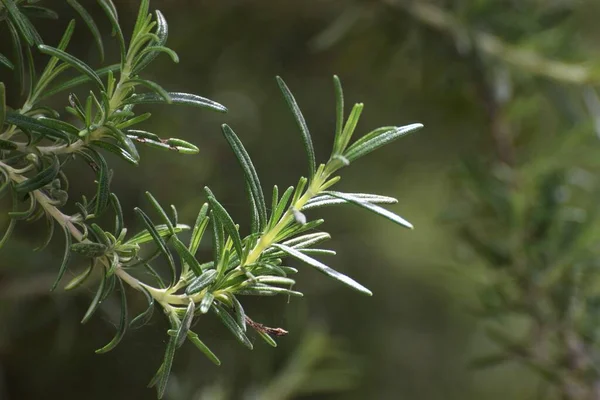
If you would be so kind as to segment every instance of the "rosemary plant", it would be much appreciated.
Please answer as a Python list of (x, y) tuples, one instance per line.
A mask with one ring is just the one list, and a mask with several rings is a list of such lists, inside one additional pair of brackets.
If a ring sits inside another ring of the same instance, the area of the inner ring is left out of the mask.
[[(120, 342), (128, 327), (140, 327), (151, 319), (155, 305), (161, 309), (169, 320), (168, 341), (164, 359), (149, 386), (156, 386), (159, 399), (164, 394), (175, 353), (187, 339), (217, 365), (221, 362), (190, 328), (194, 319), (213, 312), (244, 346), (253, 348), (246, 331), (249, 326), (270, 345), (277, 346), (273, 337), (287, 334), (283, 329), (267, 327), (247, 317), (240, 300), (244, 296), (303, 295), (293, 289), (295, 269), (287, 265), (287, 259), (296, 259), (361, 293), (371, 295), (369, 290), (351, 278), (325, 265), (313, 256), (336, 253), (316, 246), (331, 237), (327, 233), (314, 231), (324, 220), (309, 220), (305, 213), (314, 208), (349, 203), (380, 215), (404, 227), (412, 228), (411, 223), (376, 204), (397, 202), (394, 198), (372, 194), (342, 193), (330, 189), (339, 180), (338, 171), (378, 148), (422, 127), (418, 124), (377, 128), (351, 143), (364, 104), (355, 104), (346, 120), (341, 82), (335, 75), (336, 125), (331, 155), (325, 163), (317, 163), (308, 127), (295, 99), (283, 80), (278, 77), (277, 82), (299, 128), (308, 160), (308, 175), (300, 178), (297, 185), (279, 192), (278, 186), (273, 187), (270, 211), (257, 173), (241, 141), (229, 126), (222, 125), (223, 135), (237, 158), (244, 176), (252, 221), (249, 235), (243, 236), (228, 212), (209, 188), (205, 188), (207, 202), (200, 206), (197, 218), (191, 227), (179, 222), (176, 207), (163, 208), (149, 192), (147, 198), (155, 219), (138, 207), (134, 210), (146, 229), (134, 235), (128, 235), (118, 196), (110, 190), (111, 171), (102, 153), (111, 151), (135, 166), (140, 162), (137, 145), (142, 144), (183, 154), (197, 154), (198, 147), (175, 137), (164, 139), (153, 133), (138, 129), (136, 125), (151, 118), (150, 113), (139, 113), (139, 107), (149, 103), (182, 104), (225, 113), (225, 107), (211, 100), (192, 94), (171, 92), (141, 76), (145, 68), (162, 52), (178, 63), (177, 53), (167, 47), (168, 25), (161, 11), (149, 14), (149, 0), (142, 0), (130, 38), (127, 42), (112, 0), (99, 0), (119, 45), (120, 63), (95, 69), (67, 51), (76, 21), (71, 21), (56, 47), (44, 44), (29, 17), (58, 17), (52, 10), (21, 0), (0, 0), (0, 19), (8, 28), (14, 48), (13, 60), (0, 54), (0, 68), (13, 69), (26, 98), (18, 108), (6, 105), (5, 82), (0, 83), (0, 196), (11, 196), (13, 209), (7, 213), (10, 221), (0, 242), (0, 247), (7, 241), (18, 221), (46, 220), (48, 236), (36, 250), (45, 249), (57, 231), (64, 237), (65, 251), (53, 289), (57, 287), (68, 267), (71, 254), (76, 253), (89, 259), (89, 266), (66, 284), (65, 289), (70, 290), (99, 275), (95, 296), (81, 322), (87, 322), (106, 297), (118, 291), (122, 314), (115, 337), (96, 353), (107, 353)], [(75, 202), (78, 212), (72, 215), (64, 211), (70, 200), (69, 180), (63, 168), (71, 162), (82, 162), (90, 167), (95, 175), (96, 189), (93, 196)], [(126, 285), (148, 298), (148, 309), (130, 321), (128, 314)], [(92, 16), (75, 0), (67, 0), (91, 31), (103, 59), (104, 53), (102, 38)], [(212, 237), (213, 257), (205, 262), (198, 261), (196, 254), (206, 231)], [(71, 119), (45, 104), (44, 100), (53, 95), (64, 95), (69, 103), (64, 109)], [(38, 77), (33, 62), (33, 50), (49, 56), (46, 66)], [(158, 257), (166, 259), (171, 271), (163, 277), (151, 266)], [(100, 226), (98, 218), (106, 213), (114, 213), (114, 226)], [(89, 94), (81, 99), (70, 90), (83, 85), (90, 86)], [(79, 76), (69, 80), (61, 79), (67, 70), (75, 70)], [(180, 235), (189, 229), (192, 234), (188, 242)]]

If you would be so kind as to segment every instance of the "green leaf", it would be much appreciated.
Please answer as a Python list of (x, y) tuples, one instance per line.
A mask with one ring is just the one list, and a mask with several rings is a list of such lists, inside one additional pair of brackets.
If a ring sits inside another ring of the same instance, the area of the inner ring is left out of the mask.
[(211, 292), (207, 292), (202, 299), (200, 305), (200, 311), (202, 314), (206, 314), (209, 310), (211, 307), (214, 300), (214, 296)]
[[(62, 278), (67, 268), (70, 257), (71, 248), (72, 240), (70, 232), (66, 226), (62, 226), (65, 237), (65, 248), (63, 257), (59, 271), (57, 277), (52, 286), (51, 291), (54, 291), (57, 286), (59, 282)], [(85, 279), (84, 278), (81, 282)]]
[[(0, 250), (8, 240), (12, 234), (16, 225), (17, 219), (11, 218), (8, 226), (6, 229), (4, 234), (0, 240)], [(13, 206), (13, 210), (16, 211), (18, 203), (17, 192), (13, 190), (11, 191)], [(10, 187), (10, 181), (6, 181), (8, 182), (2, 187)]]
[(139, 163), (139, 159), (134, 158), (132, 155), (121, 147), (109, 142), (97, 140), (94, 140), (89, 143), (115, 154), (131, 164), (137, 166)]
[(119, 44), (121, 63), (121, 70), (123, 69), (127, 56), (126, 51), (126, 47), (123, 34), (118, 19), (118, 17), (115, 6), (111, 0), (100, 0), (99, 3), (102, 8), (109, 19), (110, 22), (113, 29), (114, 34), (116, 34), (118, 43)]
[[(35, 94), (31, 100), (37, 99), (44, 91), (48, 84), (64, 71), (70, 67), (66, 64), (64, 64), (56, 68), (59, 59), (55, 57), (51, 57), (42, 73), (39, 81), (35, 89)], [(75, 26), (75, 21), (71, 20), (64, 32), (58, 45), (58, 49), (64, 51), (67, 47), (72, 37)]]
[(336, 104), (336, 125), (334, 147), (333, 154), (338, 154), (340, 148), (339, 143), (342, 133), (344, 122), (344, 97), (341, 82), (338, 76), (334, 74), (333, 79), (335, 92)]
[(296, 284), (294, 280), (289, 278), (278, 276), (268, 276), (262, 275), (264, 276), (258, 276), (255, 280), (259, 283), (271, 284), (275, 284), (289, 286)]
[(139, 162), (140, 157), (138, 152), (135, 146), (130, 138), (124, 133), (122, 131), (111, 124), (107, 124), (103, 126), (109, 129), (108, 130), (109, 135), (117, 140), (121, 145), (126, 152), (129, 153), (130, 157)]
[[(310, 200), (302, 207), (302, 211), (332, 205), (347, 204), (348, 201), (328, 195), (324, 194), (319, 195), (314, 197)], [(356, 193), (346, 193), (353, 197), (369, 203), (378, 204), (397, 204), (397, 199), (391, 197), (372, 194)]]
[(74, 68), (81, 73), (85, 75), (92, 81), (97, 85), (100, 90), (105, 90), (104, 84), (96, 72), (89, 66), (82, 61), (68, 53), (56, 48), (50, 46), (44, 45), (39, 45), (38, 47), (42, 53), (55, 57), (68, 64)]
[(103, 156), (95, 151), (91, 151), (92, 154), (95, 160), (98, 169), (97, 176), (96, 205), (95, 206), (94, 215), (97, 217), (101, 215), (108, 205), (110, 198), (110, 171), (108, 170), (108, 166)]
[(399, 216), (381, 207), (371, 203), (364, 201), (364, 200), (345, 193), (330, 191), (324, 191), (323, 194), (330, 195), (334, 197), (339, 198), (375, 213), (389, 220), (407, 228), (413, 229), (413, 225)]
[(88, 268), (78, 275), (76, 276), (67, 283), (64, 288), (65, 291), (72, 290), (78, 287), (86, 281), (92, 273), (94, 265), (94, 261), (92, 259), (91, 264)]
[(131, 130), (127, 130), (127, 136), (131, 139), (135, 140), (148, 146), (172, 151), (176, 151), (183, 154), (197, 154), (199, 151), (198, 147), (184, 140), (174, 138), (162, 139), (155, 134), (146, 131), (138, 130)]
[(186, 338), (194, 316), (195, 308), (195, 303), (191, 300), (190, 300), (184, 316), (177, 332), (176, 339), (176, 348), (178, 348), (184, 343)]
[(115, 193), (110, 193), (110, 202), (113, 209), (115, 213), (115, 237), (119, 237), (124, 228), (124, 220), (122, 208), (118, 199)]
[(170, 57), (174, 63), (179, 63), (179, 58), (176, 52), (169, 48), (165, 46), (155, 45), (151, 45), (144, 48), (136, 58), (137, 62), (134, 60), (134, 65), (143, 60), (147, 54), (160, 53), (165, 53), (170, 56)]
[(276, 237), (275, 241), (277, 242), (291, 237), (299, 234), (303, 232), (309, 231), (314, 229), (321, 225), (325, 221), (322, 219), (310, 221), (303, 225), (297, 224), (292, 224), (287, 227), (280, 232)]
[[(171, 270), (171, 281), (173, 284), (176, 280), (176, 275), (177, 275), (173, 257), (165, 241), (156, 228), (149, 217), (140, 209), (136, 207), (134, 211), (140, 218), (146, 227), (148, 232), (160, 250), (167, 259)], [(169, 234), (172, 235), (173, 231), (172, 227), (168, 226)]]
[(279, 221), (285, 212), (288, 207), (288, 203), (294, 191), (294, 187), (290, 185), (286, 190), (281, 197), (277, 206), (273, 208), (271, 216), (270, 225), (273, 226)]
[(145, 26), (149, 11), (149, 0), (141, 0), (139, 5), (138, 12), (132, 35), (132, 42), (138, 36), (140, 32)]
[(213, 260), (216, 266), (218, 265), (222, 255), (223, 255), (225, 243), (223, 227), (219, 219), (215, 218), (211, 209), (210, 214), (210, 218), (212, 222), (213, 252)]
[(277, 347), (277, 344), (273, 338), (267, 333), (261, 330), (257, 329), (256, 330), (256, 331), (266, 343), (275, 348)]
[[(24, 59), (22, 51), (22, 46), (19, 34), (14, 24), (9, 21), (8, 25), (9, 31), (13, 45), (14, 53), (15, 58), (17, 83), (21, 88), (21, 93), (24, 93), (25, 85), (25, 66)], [(12, 0), (5, 0), (10, 1)]]
[[(121, 129), (125, 129), (129, 127), (142, 122), (150, 118), (151, 117), (151, 113), (145, 113), (134, 117), (128, 120), (126, 120), (117, 124), (117, 128)], [(129, 129), (128, 132), (129, 134)]]
[(336, 155), (344, 152), (355, 130), (360, 118), (364, 105), (361, 103), (356, 103), (353, 107), (346, 123), (341, 134), (341, 135), (337, 141), (337, 146), (336, 151), (332, 154)]
[(55, 20), (58, 19), (58, 14), (54, 11), (48, 8), (39, 6), (24, 5), (22, 8), (23, 12), (24, 10), (28, 16), (36, 18), (42, 18), (51, 19)]
[(328, 233), (324, 232), (317, 232), (315, 233), (307, 234), (300, 236), (294, 238), (283, 242), (284, 245), (291, 247), (295, 249), (301, 249), (313, 246), (322, 242), (330, 239), (331, 237)]
[(98, 354), (106, 353), (115, 348), (119, 343), (123, 337), (126, 331), (128, 323), (127, 301), (124, 286), (121, 279), (117, 278), (119, 284), (121, 316), (120, 319), (116, 334), (112, 340), (108, 344), (101, 348), (95, 351)]
[(187, 335), (189, 340), (202, 352), (215, 364), (218, 366), (221, 365), (221, 362), (215, 354), (201, 341), (196, 333), (188, 329)]
[(163, 363), (161, 366), (161, 369), (157, 383), (157, 394), (159, 400), (164, 396), (170, 373), (175, 353), (177, 346), (176, 347), (177, 338), (174, 336), (170, 336), (169, 341), (167, 346)]
[(69, 123), (62, 120), (44, 116), (40, 116), (35, 119), (43, 125), (49, 128), (56, 129), (57, 131), (61, 131), (65, 132), (69, 134), (74, 138), (79, 139), (78, 135), (79, 133), (79, 129), (73, 125)]
[(0, 53), (0, 65), (3, 65), (12, 70), (14, 70), (14, 65), (7, 57)]
[(208, 200), (212, 208), (213, 214), (215, 217), (219, 219), (225, 230), (233, 242), (234, 247), (241, 261), (243, 252), (243, 246), (242, 241), (237, 228), (234, 222), (229, 214), (226, 210), (221, 204), (214, 196), (208, 187), (205, 187), (205, 190), (208, 196)]
[(150, 89), (155, 94), (161, 97), (163, 101), (167, 103), (167, 104), (171, 104), (172, 102), (171, 98), (168, 92), (158, 84), (152, 81), (147, 80), (138, 78), (130, 79), (127, 82), (132, 85), (141, 85), (146, 87)]
[(372, 292), (357, 282), (347, 276), (340, 273), (334, 270), (322, 263), (308, 256), (297, 250), (285, 245), (279, 244), (273, 244), (273, 247), (280, 249), (289, 255), (300, 260), (326, 275), (331, 277), (364, 294), (372, 296)]
[(100, 55), (100, 59), (102, 63), (104, 60), (104, 48), (101, 35), (97, 26), (92, 17), (85, 8), (80, 5), (76, 0), (67, 0), (67, 2), (80, 16), (84, 21), (88, 27), (94, 39), (95, 43), (98, 48)]
[(70, 248), (72, 252), (91, 258), (101, 257), (101, 256), (105, 255), (107, 249), (106, 245), (100, 243), (88, 242), (83, 242), (79, 243), (71, 244)]
[(69, 138), (67, 134), (53, 127), (42, 119), (38, 119), (34, 118), (14, 112), (7, 113), (5, 122), (16, 126), (24, 130), (37, 132), (51, 139), (63, 140), (68, 142)]
[(165, 211), (159, 203), (153, 196), (150, 192), (146, 191), (145, 194), (148, 199), (165, 224), (169, 229), (170, 230), (172, 235), (176, 234), (175, 233), (174, 230), (174, 226), (171, 221), (169, 217)]
[(32, 32), (32, 28), (31, 24), (28, 20), (25, 15), (20, 12), (16, 4), (13, 0), (0, 0), (6, 9), (8, 14), (9, 20), (15, 25), (22, 36), (26, 40), (28, 45), (30, 46), (41, 43), (41, 40), (37, 34), (37, 32)]
[(280, 89), (283, 93), (284, 97), (294, 116), (296, 122), (301, 133), (304, 147), (307, 154), (309, 166), (309, 179), (313, 177), (315, 173), (316, 167), (315, 155), (311, 137), (304, 118), (294, 97), (281, 77), (277, 76), (276, 79)]
[(246, 324), (246, 315), (242, 305), (241, 304), (238, 299), (234, 296), (232, 296), (233, 304), (235, 312), (237, 324), (242, 328), (245, 333), (247, 329)]
[(106, 276), (103, 270), (102, 272), (102, 278), (101, 280), (95, 296), (92, 301), (81, 322), (83, 325), (89, 320), (96, 310), (100, 304), (106, 283)]
[[(155, 12), (156, 17), (157, 27), (155, 33), (159, 40), (157, 41), (153, 41), (152, 45), (164, 46), (166, 44), (168, 36), (168, 25), (166, 20), (163, 14), (157, 9)], [(157, 57), (159, 53), (155, 52), (145, 55), (144, 58), (137, 62), (133, 70), (134, 74), (138, 73), (143, 69)]]
[(14, 188), (16, 192), (21, 194), (28, 193), (41, 188), (52, 182), (56, 177), (60, 169), (60, 164), (58, 159), (55, 155), (52, 160), (52, 163), (32, 177), (15, 185)]
[(248, 185), (257, 210), (260, 224), (259, 229), (261, 230), (265, 227), (267, 219), (266, 205), (263, 191), (259, 180), (258, 175), (246, 150), (236, 134), (234, 132), (228, 125), (224, 124), (222, 126), (222, 130), (225, 137), (233, 151), (241, 167), (242, 167), (245, 178)]
[[(6, 115), (6, 101), (5, 86), (3, 82), (0, 82), (0, 133), (2, 133)], [(3, 140), (3, 142), (7, 142), (5, 141)]]
[[(44, 99), (60, 92), (71, 89), (84, 83), (91, 81), (92, 80), (89, 76), (85, 75), (74, 78), (62, 83), (57, 86), (46, 91), (40, 96), (40, 99)], [(103, 77), (109, 74), (109, 72), (114, 72), (120, 69), (120, 64), (114, 64), (109, 66), (99, 69), (95, 71), (98, 76)]]
[(12, 211), (8, 212), (9, 218), (20, 220), (27, 220), (33, 217), (32, 215), (39, 211), (37, 207), (37, 201), (35, 196), (28, 196), (28, 198), (30, 205), (28, 209), (24, 211)]
[(245, 183), (245, 192), (250, 204), (251, 219), (250, 224), (251, 234), (258, 234), (261, 229), (260, 218), (257, 206), (256, 207), (256, 202), (253, 196), (251, 187), (247, 180)]
[(231, 331), (238, 341), (244, 345), (248, 348), (252, 350), (253, 349), (253, 345), (245, 334), (243, 329), (229, 313), (222, 307), (216, 302), (214, 302), (211, 308), (215, 314), (219, 317), (225, 326)]
[(170, 138), (163, 141), (168, 146), (169, 150), (173, 150), (179, 153), (184, 154), (198, 154), (200, 149), (196, 146), (188, 142), (181, 139), (175, 138)]
[(173, 236), (171, 240), (172, 240), (174, 246), (182, 261), (182, 265), (184, 261), (189, 267), (193, 271), (194, 275), (198, 276), (202, 274), (202, 268), (200, 264), (194, 256), (177, 236)]
[(201, 242), (202, 238), (207, 227), (209, 222), (208, 213), (208, 209), (209, 207), (207, 203), (204, 203), (200, 210), (193, 228), (189, 246), (190, 253), (194, 256), (197, 252)]
[(280, 294), (297, 297), (303, 297), (303, 294), (300, 292), (294, 291), (284, 288), (277, 287), (263, 284), (252, 284), (247, 286), (246, 286), (236, 292), (239, 295), (264, 296), (274, 296)]
[[(141, 244), (146, 243), (154, 239), (151, 234), (148, 230), (143, 230), (135, 235), (126, 242), (126, 244)], [(168, 226), (164, 225), (155, 225), (154, 227), (157, 233), (162, 237), (166, 237), (171, 235), (171, 232)], [(190, 229), (188, 225), (183, 224), (179, 224), (174, 227), (175, 233), (177, 234)]]
[(349, 162), (351, 162), (397, 139), (420, 129), (424, 126), (420, 123), (416, 123), (400, 127), (392, 128), (389, 130), (385, 130), (377, 129), (358, 140), (345, 151), (344, 156)]
[(141, 285), (139, 288), (145, 296), (148, 302), (148, 306), (146, 310), (131, 320), (130, 325), (130, 329), (136, 329), (141, 327), (145, 325), (149, 322), (153, 315), (154, 309), (154, 299), (148, 291)]
[[(168, 92), (168, 95), (172, 101), (168, 104), (179, 104), (192, 106), (209, 109), (221, 112), (227, 112), (227, 108), (218, 103), (203, 97), (192, 94), (173, 92)], [(156, 93), (148, 92), (150, 93), (134, 94), (123, 101), (123, 104), (154, 104), (167, 103), (163, 97)]]
[(210, 286), (216, 279), (218, 275), (216, 269), (209, 269), (204, 272), (199, 276), (192, 280), (186, 289), (186, 295), (190, 296), (197, 293)]

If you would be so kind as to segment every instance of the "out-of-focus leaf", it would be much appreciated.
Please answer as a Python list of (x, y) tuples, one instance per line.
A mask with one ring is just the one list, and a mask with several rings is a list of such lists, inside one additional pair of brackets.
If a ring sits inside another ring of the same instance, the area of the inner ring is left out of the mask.
[(41, 188), (52, 182), (58, 174), (60, 167), (60, 163), (57, 157), (53, 156), (52, 163), (32, 177), (15, 185), (14, 187), (15, 191), (22, 194), (31, 192)]
[(123, 67), (126, 59), (126, 47), (124, 37), (118, 19), (118, 15), (116, 11), (116, 8), (111, 0), (99, 0), (100, 5), (109, 19), (114, 33), (116, 34), (118, 43), (119, 44), (121, 63), (121, 67)]
[(148, 302), (148, 308), (133, 319), (131, 320), (130, 324), (130, 328), (135, 329), (139, 328), (145, 325), (149, 322), (153, 315), (154, 309), (154, 299), (148, 291), (142, 286), (140, 286), (142, 292), (145, 296)]
[(102, 273), (102, 278), (101, 280), (95, 296), (92, 301), (81, 322), (83, 324), (87, 322), (91, 317), (94, 313), (98, 307), (101, 301), (101, 298), (103, 294), (106, 283), (106, 276), (103, 270)]
[(105, 61), (104, 60), (104, 48), (101, 35), (97, 26), (91, 15), (87, 11), (84, 7), (83, 7), (75, 0), (67, 0), (67, 2), (70, 6), (74, 8), (84, 21), (88, 27), (94, 39), (95, 43), (98, 48), (100, 55), (101, 62)]
[(70, 233), (67, 227), (63, 226), (63, 230), (65, 237), (65, 248), (63, 257), (59, 271), (56, 279), (52, 286), (51, 291), (55, 290), (59, 282), (62, 278), (67, 269), (68, 263), (70, 258), (71, 246), (72, 242)]
[(3, 65), (12, 70), (14, 70), (14, 65), (7, 57), (0, 53), (0, 65)]
[(123, 337), (127, 329), (128, 321), (127, 301), (124, 286), (121, 279), (117, 278), (119, 284), (120, 300), (121, 315), (118, 326), (116, 335), (114, 337), (108, 344), (94, 352), (99, 353), (97, 354), (105, 353), (115, 348), (119, 343)]
[(65, 291), (72, 290), (78, 287), (84, 283), (89, 277), (91, 274), (93, 270), (94, 265), (94, 261), (92, 260), (90, 266), (85, 270), (78, 275), (76, 276), (67, 283), (64, 288)]

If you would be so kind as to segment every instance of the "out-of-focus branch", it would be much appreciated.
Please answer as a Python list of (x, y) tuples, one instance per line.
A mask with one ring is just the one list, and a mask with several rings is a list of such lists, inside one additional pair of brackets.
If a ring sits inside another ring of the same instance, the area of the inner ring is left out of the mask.
[(429, 26), (452, 36), (458, 40), (470, 39), (472, 44), (481, 52), (490, 56), (495, 57), (512, 66), (530, 73), (566, 83), (579, 85), (592, 84), (600, 84), (600, 69), (572, 63), (568, 63), (547, 58), (535, 52), (512, 45), (489, 33), (469, 28), (461, 24), (459, 20), (449, 13), (437, 6), (423, 1), (387, 0), (381, 0), (386, 4), (403, 10), (419, 21)]

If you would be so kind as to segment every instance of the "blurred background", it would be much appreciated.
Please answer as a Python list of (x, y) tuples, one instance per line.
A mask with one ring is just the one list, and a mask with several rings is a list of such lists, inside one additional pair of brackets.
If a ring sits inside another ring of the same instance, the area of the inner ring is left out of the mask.
[[(273, 78), (281, 74), (295, 95), (311, 130), (317, 155), (324, 162), (329, 155), (335, 122), (332, 74), (341, 76), (347, 103), (364, 102), (366, 106), (356, 134), (363, 134), (378, 126), (422, 122), (426, 127), (343, 170), (339, 190), (385, 194), (400, 199), (391, 209), (416, 225), (414, 232), (403, 229), (348, 205), (309, 214), (326, 217), (324, 229), (333, 235), (329, 245), (339, 254), (326, 262), (372, 289), (374, 296), (367, 299), (310, 270), (301, 270), (297, 287), (306, 297), (248, 299), (245, 311), (257, 321), (291, 331), (274, 350), (256, 339), (254, 352), (241, 347), (219, 322), (207, 316), (194, 328), (224, 363), (217, 368), (188, 343), (177, 354), (167, 399), (533, 399), (539, 385), (530, 373), (513, 363), (477, 372), (468, 368), (468, 360), (492, 347), (473, 313), (488, 271), (469, 251), (454, 225), (446, 222), (462, 195), (457, 169), (465, 159), (479, 159), (486, 165), (504, 164), (516, 169), (532, 160), (554, 160), (552, 153), (569, 134), (579, 139), (559, 161), (566, 167), (584, 165), (592, 173), (600, 172), (594, 162), (598, 150), (595, 121), (600, 105), (593, 88), (600, 80), (599, 3), (591, 0), (368, 0), (250, 1), (152, 0), (151, 6), (164, 12), (170, 27), (169, 45), (180, 55), (180, 65), (161, 57), (145, 74), (169, 90), (195, 93), (214, 99), (230, 108), (226, 115), (184, 107), (153, 107), (152, 130), (164, 137), (181, 137), (201, 147), (199, 156), (181, 156), (141, 147), (142, 164), (137, 168), (110, 157), (115, 173), (112, 188), (120, 197), (129, 224), (141, 229), (132, 212), (134, 206), (145, 205), (144, 192), (150, 190), (161, 202), (178, 206), (181, 221), (192, 223), (203, 200), (203, 186), (210, 186), (238, 222), (249, 222), (241, 172), (218, 127), (225, 122), (232, 126), (247, 147), (265, 187), (294, 185), (307, 168), (299, 134)], [(62, 257), (62, 243), (39, 254), (30, 250), (43, 234), (44, 226), (22, 226), (0, 254), (0, 399), (154, 399), (155, 391), (144, 388), (160, 363), (166, 342), (164, 317), (157, 312), (148, 328), (128, 332), (122, 344), (109, 354), (97, 355), (93, 351), (111, 339), (118, 314), (117, 299), (107, 299), (98, 315), (85, 325), (78, 324), (95, 290), (86, 287), (74, 293), (48, 292)], [(59, 12), (62, 20), (38, 23), (47, 43), (55, 44), (73, 13), (62, 1), (45, 1)], [(97, 51), (80, 20), (70, 50), (99, 68)], [(125, 26), (131, 27), (137, 11), (137, 0), (114, 0)], [(72, 184), (83, 192), (91, 185), (92, 174), (72, 170)], [(111, 32), (96, 3), (82, 0), (106, 33)], [(18, 104), (18, 93), (10, 88), (13, 78), (1, 69), (0, 78), (9, 84), (9, 103)], [(131, 292), (130, 307), (143, 311), (144, 299)], [(114, 61), (115, 44), (107, 34), (109, 61)], [(51, 104), (58, 109), (68, 104), (65, 97), (56, 96)], [(0, 47), (7, 45), (7, 32), (0, 29)]]

